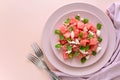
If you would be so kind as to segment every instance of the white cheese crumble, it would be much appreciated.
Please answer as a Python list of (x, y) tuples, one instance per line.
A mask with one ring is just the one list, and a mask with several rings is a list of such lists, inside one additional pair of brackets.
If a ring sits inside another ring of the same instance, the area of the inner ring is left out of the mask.
[(71, 35), (72, 40), (74, 37), (74, 32), (72, 30)]
[(83, 30), (86, 32), (89, 30), (86, 28), (86, 25)]
[(98, 46), (101, 46), (99, 43)]
[(79, 40), (77, 39), (74, 41), (69, 41), (70, 44), (80, 44)]
[(74, 41), (69, 41), (70, 44), (76, 44), (76, 42)]
[(91, 31), (87, 31), (92, 35), (93, 35), (95, 34)]
[(77, 38), (75, 41), (76, 44), (80, 44), (79, 40)]
[(69, 54), (73, 51), (71, 50), (65, 52), (68, 54)]
[(97, 34), (96, 32), (97, 36), (100, 36), (101, 32), (100, 30), (97, 30)]
[(99, 46), (98, 46), (96, 51), (97, 53), (101, 51), (100, 50), (103, 48)]
[(86, 56), (86, 57), (87, 61), (90, 57), (90, 55)]
[(80, 16), (80, 14), (77, 14), (77, 16)]
[(85, 18), (81, 18), (82, 22), (84, 19)]
[(83, 54), (87, 54), (89, 53), (84, 51), (86, 50), (81, 50), (79, 51)]

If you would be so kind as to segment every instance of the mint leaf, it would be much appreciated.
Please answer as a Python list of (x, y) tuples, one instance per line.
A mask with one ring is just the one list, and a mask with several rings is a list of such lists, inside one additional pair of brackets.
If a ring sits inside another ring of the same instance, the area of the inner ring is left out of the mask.
[(97, 54), (96, 51), (92, 51), (92, 55), (96, 56), (95, 55)]
[(88, 39), (90, 39), (94, 37), (92, 36), (94, 35), (90, 34), (88, 35)]
[(100, 23), (97, 24), (97, 28), (99, 31), (102, 27), (102, 24)]
[(82, 46), (81, 45), (80, 50), (85, 50), (85, 48), (86, 47)]
[(69, 31), (72, 32), (73, 30), (72, 26), (71, 28), (70, 26)]
[(69, 42), (71, 41), (71, 38), (69, 38), (65, 39)]
[(57, 30), (56, 28), (55, 33), (56, 34), (60, 34), (60, 30)]
[(85, 58), (87, 57), (83, 57), (81, 60), (82, 63), (85, 63), (87, 59)]
[(61, 48), (63, 46), (61, 44), (57, 44), (56, 43), (55, 48)]
[(100, 37), (98, 37), (98, 41), (101, 42), (102, 42), (102, 38)]
[(90, 49), (90, 45), (87, 44), (85, 48), (85, 52), (86, 51)]
[(79, 34), (80, 39), (81, 37), (82, 39), (83, 34), (81, 31)]
[(75, 52), (75, 55), (78, 56), (79, 56), (80, 53), (79, 52)]
[(89, 20), (86, 18), (84, 18), (83, 22), (84, 24), (88, 23)]
[(75, 18), (75, 19), (80, 20), (80, 16), (76, 15)]
[(70, 59), (73, 59), (74, 54), (72, 53), (70, 53), (69, 56)]
[(64, 23), (66, 25), (70, 23), (70, 19), (68, 17)]
[(68, 43), (68, 45), (66, 45), (67, 51), (71, 51), (72, 49), (72, 45), (71, 47)]
[(64, 40), (64, 37), (61, 33), (59, 36), (60, 40)]

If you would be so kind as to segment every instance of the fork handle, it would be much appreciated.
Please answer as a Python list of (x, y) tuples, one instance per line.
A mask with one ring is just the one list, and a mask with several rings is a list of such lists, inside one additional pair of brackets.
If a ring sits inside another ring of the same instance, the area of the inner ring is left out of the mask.
[(54, 80), (62, 80), (54, 74), (49, 68), (46, 63), (42, 60), (42, 62), (45, 67), (44, 69), (50, 74), (48, 75), (50, 75), (54, 78), (56, 79)]
[(53, 72), (47, 69), (45, 69), (49, 74), (50, 75), (56, 80), (62, 80), (60, 78), (56, 76)]

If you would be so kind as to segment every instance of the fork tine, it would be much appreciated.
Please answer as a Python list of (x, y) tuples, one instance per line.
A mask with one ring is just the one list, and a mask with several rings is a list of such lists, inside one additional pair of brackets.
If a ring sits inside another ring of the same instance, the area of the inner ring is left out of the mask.
[(37, 52), (37, 50), (34, 43), (30, 46), (33, 48), (34, 52)]
[(36, 44), (32, 44), (31, 46), (35, 53), (36, 54), (38, 54), (38, 50), (35, 45)]
[(40, 60), (36, 57), (37, 56), (32, 55), (33, 60), (37, 62)]
[(35, 42), (34, 43), (35, 48), (36, 47), (38, 51), (42, 53), (42, 51), (38, 44)]
[(28, 61), (29, 59), (32, 63), (36, 64), (31, 54), (28, 56)]
[(33, 49), (35, 53), (38, 57), (40, 57), (44, 54), (43, 53), (39, 46), (35, 41), (31, 46)]
[(35, 42), (34, 44), (36, 45), (36, 49), (37, 47), (39, 51), (42, 51), (39, 45)]
[(39, 59), (33, 55), (31, 53), (28, 57), (28, 58), (32, 63), (37, 64), (39, 61)]

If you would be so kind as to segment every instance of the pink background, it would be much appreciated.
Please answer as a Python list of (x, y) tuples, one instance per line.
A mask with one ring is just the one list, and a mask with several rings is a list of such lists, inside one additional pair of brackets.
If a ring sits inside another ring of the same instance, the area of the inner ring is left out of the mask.
[[(101, 9), (105, 12), (106, 8), (112, 3), (120, 0), (0, 0), (0, 42), (0, 80), (49, 80), (49, 75), (44, 71), (37, 68), (31, 63), (26, 59), (26, 58), (29, 53), (33, 53), (33, 52), (30, 46), (34, 41), (38, 42), (40, 46), (41, 37), (43, 28), (44, 28), (44, 25), (48, 17), (57, 9), (63, 5), (74, 2), (84, 2), (92, 4), (100, 8)], [(48, 64), (50, 65), (49, 62)], [(51, 68), (53, 69), (52, 66)]]

